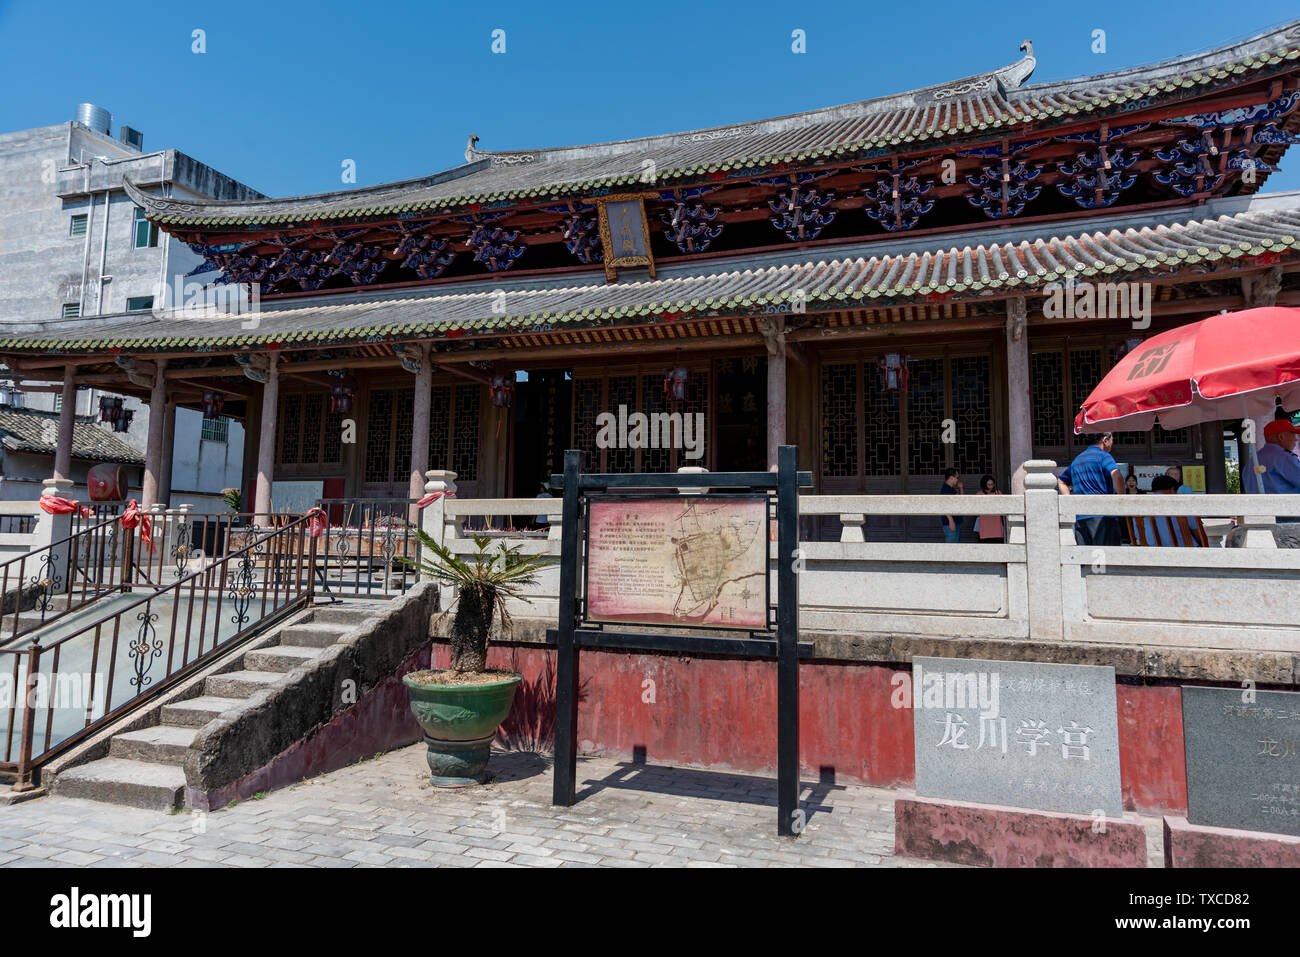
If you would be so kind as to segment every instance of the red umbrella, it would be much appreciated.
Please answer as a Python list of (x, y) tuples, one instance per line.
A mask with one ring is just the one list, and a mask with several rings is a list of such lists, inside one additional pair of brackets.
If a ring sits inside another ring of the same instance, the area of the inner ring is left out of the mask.
[(1149, 431), (1158, 420), (1165, 429), (1174, 429), (1209, 421), (1272, 416), (1278, 398), (1288, 410), (1300, 405), (1300, 308), (1267, 307), (1221, 314), (1153, 336), (1125, 356), (1089, 395), (1075, 421), (1075, 432)]

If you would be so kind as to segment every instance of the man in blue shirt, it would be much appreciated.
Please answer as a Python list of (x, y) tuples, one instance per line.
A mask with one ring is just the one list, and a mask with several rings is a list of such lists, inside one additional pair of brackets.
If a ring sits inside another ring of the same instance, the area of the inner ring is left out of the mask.
[[(1264, 430), (1265, 442), (1258, 454), (1258, 462), (1266, 470), (1259, 476), (1264, 492), (1276, 494), (1300, 494), (1300, 461), (1291, 452), (1296, 446), (1300, 430), (1287, 419), (1278, 419), (1268, 423)], [(1279, 517), (1278, 521), (1295, 521), (1298, 519)]]
[[(1117, 464), (1110, 453), (1113, 446), (1113, 435), (1108, 432), (1098, 436), (1092, 436), (1092, 442), (1059, 477), (1058, 488), (1061, 494), (1089, 495), (1098, 494), (1124, 494), (1124, 481)], [(1078, 515), (1074, 528), (1077, 545), (1119, 546), (1122, 542), (1119, 521), (1116, 516), (1088, 516)]]

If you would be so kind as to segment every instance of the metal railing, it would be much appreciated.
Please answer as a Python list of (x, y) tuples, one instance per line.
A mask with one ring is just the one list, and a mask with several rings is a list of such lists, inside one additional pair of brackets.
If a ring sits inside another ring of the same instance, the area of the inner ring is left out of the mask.
[(16, 789), (27, 789), (41, 765), (145, 700), (175, 685), (215, 656), (313, 600), (313, 566), (317, 541), (307, 536), (307, 519), (299, 518), (273, 529), (250, 529), (247, 542), (164, 586), (133, 593), (130, 589), (20, 646), (0, 647), (0, 689), (7, 685), (10, 693), (0, 697), (0, 771), (17, 773)]
[(81, 521), (73, 534), (0, 563), (0, 593), (2, 600), (3, 623), (0, 627), (0, 643), (12, 641), (47, 625), (121, 587), (129, 576), (122, 559), (130, 552), (130, 532), (122, 529), (116, 518), (95, 522)]
[(389, 597), (405, 592), (418, 581), (418, 573), (399, 558), (418, 560), (420, 553), (419, 541), (415, 530), (420, 521), (417, 499), (321, 499), (317, 501), (329, 522), (319, 542), (316, 563), (316, 573), (322, 596), (336, 602), (341, 596)]

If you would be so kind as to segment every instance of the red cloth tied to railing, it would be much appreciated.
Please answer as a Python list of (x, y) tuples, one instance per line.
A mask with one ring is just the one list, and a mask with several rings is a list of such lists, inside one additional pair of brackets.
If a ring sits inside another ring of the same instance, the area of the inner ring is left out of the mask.
[(40, 506), (43, 510), (52, 515), (63, 514), (69, 514), (79, 510), (82, 518), (90, 518), (91, 510), (74, 500), (55, 496), (42, 496), (39, 501)]
[(326, 513), (321, 507), (314, 507), (306, 513), (308, 538), (319, 539), (329, 528), (329, 521)]
[(151, 521), (148, 515), (142, 512), (136, 499), (132, 499), (120, 517), (121, 524), (124, 529), (132, 529), (139, 526), (142, 541), (152, 549)]
[(450, 491), (435, 491), (427, 494), (416, 502), (417, 508), (421, 509), (426, 507), (440, 498), (445, 496), (454, 497), (455, 493)]

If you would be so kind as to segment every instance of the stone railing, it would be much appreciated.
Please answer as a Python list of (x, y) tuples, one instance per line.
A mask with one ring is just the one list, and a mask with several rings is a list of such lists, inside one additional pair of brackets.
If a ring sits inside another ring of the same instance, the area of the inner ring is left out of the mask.
[[(1013, 639), (1300, 652), (1300, 629), (1293, 625), (1295, 588), (1300, 582), (1300, 550), (1277, 549), (1272, 530), (1277, 512), (1287, 513), (1285, 498), (1263, 495), (1061, 496), (1056, 489), (1056, 462), (1029, 461), (1024, 495), (978, 496), (898, 495), (803, 495), (800, 516), (839, 518), (840, 541), (801, 543), (801, 628), (815, 632)], [(476, 551), (467, 524), (519, 528), (547, 515), (550, 528), (492, 535), (526, 552), (559, 557), (560, 499), (459, 499), (442, 498), (424, 511), (424, 529), (458, 556)], [(1216, 540), (1233, 517), (1245, 531), (1241, 548), (1077, 546), (1073, 530), (1077, 514), (1121, 516), (1186, 516), (1198, 518)], [(1006, 543), (867, 542), (862, 530), (869, 516), (931, 516), (1003, 515)], [(511, 606), (514, 613), (548, 619), (557, 613), (558, 569), (544, 571), (528, 605)], [(454, 490), (454, 474), (431, 471), (428, 491)]]

